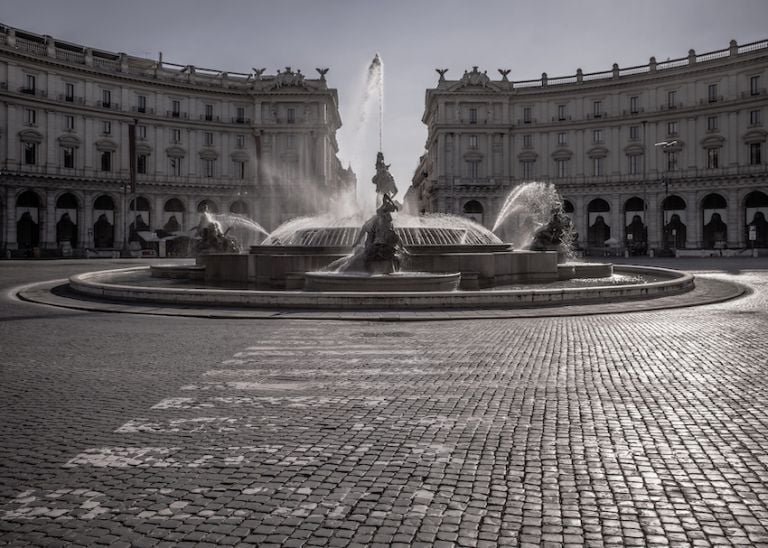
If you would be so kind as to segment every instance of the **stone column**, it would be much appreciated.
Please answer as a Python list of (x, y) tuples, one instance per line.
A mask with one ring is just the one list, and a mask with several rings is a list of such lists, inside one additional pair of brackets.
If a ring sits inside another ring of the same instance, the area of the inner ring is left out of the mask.
[(93, 196), (88, 193), (84, 193), (78, 218), (79, 248), (93, 248), (93, 226), (94, 222), (93, 217), (93, 209), (92, 204), (94, 196)]
[(6, 194), (5, 211), (5, 216), (4, 214), (6, 228), (5, 233), (5, 243), (7, 248), (12, 249), (17, 249), (16, 217), (15, 204), (15, 188), (9, 188)]
[(664, 213), (660, 211), (660, 200), (657, 193), (647, 195), (646, 226), (647, 224), (648, 242), (649, 248), (656, 248), (660, 247), (662, 227), (663, 221), (659, 218)]
[(687, 219), (686, 248), (701, 248), (703, 239), (703, 226), (702, 211), (699, 206), (697, 196), (695, 191), (689, 191), (684, 194), (687, 206), (686, 215)]
[(729, 189), (725, 195), (727, 202), (727, 244), (728, 248), (735, 248), (742, 247), (746, 244), (743, 240), (744, 236), (744, 229), (745, 221), (742, 217), (745, 211), (740, 206), (738, 190), (734, 189)]
[(44, 206), (40, 213), (40, 218), (46, 220), (41, 223), (40, 232), (40, 249), (53, 249), (57, 248), (56, 237), (55, 197), (53, 192), (47, 192), (43, 199)]
[(624, 231), (625, 233), (625, 226), (622, 213), (622, 201), (620, 193), (615, 193), (607, 197), (611, 208), (611, 237), (623, 243)]
[(586, 246), (588, 231), (588, 215), (586, 211), (586, 201), (584, 195), (580, 195), (576, 196), (574, 206), (574, 228), (578, 234), (579, 238), (579, 242), (582, 247)]

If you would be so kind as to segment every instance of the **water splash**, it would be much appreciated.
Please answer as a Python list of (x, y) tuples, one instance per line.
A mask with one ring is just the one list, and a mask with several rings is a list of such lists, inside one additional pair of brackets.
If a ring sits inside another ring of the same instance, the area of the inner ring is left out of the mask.
[(531, 182), (519, 185), (513, 189), (507, 197), (492, 228), (492, 232), (502, 235), (502, 239), (511, 243), (517, 248), (522, 248), (530, 243), (536, 230), (549, 222), (552, 217), (553, 210), (562, 211), (562, 199), (553, 184), (541, 182)]
[(257, 222), (243, 215), (231, 213), (217, 213), (205, 212), (204, 214), (208, 221), (216, 223), (224, 234), (227, 232), (239, 243), (241, 249), (247, 249), (252, 245), (256, 245), (262, 241), (269, 233)]

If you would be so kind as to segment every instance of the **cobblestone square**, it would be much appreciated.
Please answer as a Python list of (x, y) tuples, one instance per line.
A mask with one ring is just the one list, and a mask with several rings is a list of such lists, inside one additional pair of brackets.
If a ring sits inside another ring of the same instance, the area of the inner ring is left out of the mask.
[[(664, 266), (693, 270), (698, 276), (748, 285), (749, 295), (721, 304), (657, 311), (546, 318), (401, 322), (306, 320), (217, 320), (74, 311), (19, 302), (5, 295), (0, 304), (0, 545), (240, 546), (768, 546), (768, 264), (764, 259), (665, 261)], [(0, 263), (0, 279), (4, 292), (23, 283), (58, 278), (102, 266), (99, 262), (13, 263)]]

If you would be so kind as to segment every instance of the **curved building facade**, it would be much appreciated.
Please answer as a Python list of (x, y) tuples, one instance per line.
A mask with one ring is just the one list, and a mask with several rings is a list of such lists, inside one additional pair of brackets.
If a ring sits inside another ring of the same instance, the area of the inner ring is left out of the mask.
[[(314, 212), (330, 197), (354, 184), (354, 175), (339, 164), (336, 132), (341, 124), (336, 90), (327, 87), (324, 68), (313, 79), (288, 67), (270, 75), (263, 68), (244, 74), (181, 65), (97, 50), (0, 25), (0, 248), (19, 255), (76, 252), (109, 253), (135, 240), (152, 250), (148, 235), (160, 229), (168, 233), (185, 233), (197, 224), (200, 210), (248, 215), (268, 229), (291, 217)], [(132, 178), (131, 157), (135, 159)]]
[(565, 210), (571, 215), (582, 248), (597, 252), (608, 244), (637, 254), (663, 250), (768, 248), (768, 161), (766, 147), (768, 104), (768, 40), (739, 46), (734, 40), (726, 49), (697, 55), (692, 49), (686, 57), (627, 68), (614, 65), (611, 71), (551, 78), (545, 73), (539, 80), (509, 81), (509, 70), (499, 69), (499, 80), (475, 67), (456, 80), (450, 80), (442, 68), (436, 88), (427, 89), (423, 122), (429, 127), (426, 147), (409, 190), (409, 200), (425, 211), (461, 213), (491, 227), (511, 188), (528, 181), (553, 182), (565, 199)]

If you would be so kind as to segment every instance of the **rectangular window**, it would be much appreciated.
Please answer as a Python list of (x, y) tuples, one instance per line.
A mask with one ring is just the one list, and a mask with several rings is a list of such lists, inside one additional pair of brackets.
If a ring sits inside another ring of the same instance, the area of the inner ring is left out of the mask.
[(111, 122), (109, 121), (103, 121), (102, 124), (102, 133), (105, 135), (110, 135), (111, 133)]
[(32, 126), (36, 125), (36, 110), (32, 109), (26, 109), (26, 121), (27, 125)]
[(677, 136), (678, 134), (678, 124), (677, 120), (672, 122), (668, 122), (667, 125), (667, 134), (670, 136)]
[(603, 143), (603, 133), (601, 129), (595, 129), (597, 130), (593, 130), (593, 144), (599, 144)]
[(182, 158), (169, 158), (169, 170), (171, 176), (181, 176), (181, 166)]
[(75, 124), (74, 120), (74, 116), (70, 115), (66, 115), (64, 116), (65, 122), (65, 128), (68, 130), (74, 130), (74, 126)]
[(708, 131), (716, 131), (718, 128), (718, 117), (716, 116), (709, 116), (707, 119), (707, 127)]
[(23, 93), (30, 94), (34, 95), (36, 91), (36, 76), (27, 74), (25, 80), (25, 86), (22, 90)]
[(639, 126), (630, 126), (629, 130), (630, 134), (630, 140), (639, 140)]
[(145, 113), (146, 111), (146, 96), (142, 95), (138, 95), (137, 98), (137, 111), (141, 113)]
[(75, 167), (74, 162), (74, 147), (62, 147), (63, 157), (63, 167), (66, 168), (71, 169)]
[(295, 109), (293, 108), (288, 108), (287, 111), (287, 123), (290, 124), (294, 124), (295, 122)]
[(109, 151), (101, 151), (101, 171), (106, 172), (112, 172), (112, 153)]
[(205, 120), (208, 121), (212, 121), (213, 119), (213, 105), (211, 104), (206, 104), (205, 107)]
[(667, 96), (667, 104), (668, 108), (672, 109), (676, 108), (677, 102), (676, 96), (676, 92), (677, 91), (673, 90), (672, 91), (668, 91)]
[(759, 87), (759, 83), (760, 77), (759, 75), (755, 75), (750, 78), (750, 94), (754, 96), (755, 95), (759, 95), (760, 92)]
[(562, 121), (567, 119), (566, 118), (566, 105), (558, 105), (558, 120)]
[(137, 164), (136, 165), (136, 169), (138, 174), (147, 174), (147, 154), (139, 154), (136, 160)]
[(478, 166), (479, 162), (475, 161), (469, 161), (468, 164), (468, 170), (469, 178), (472, 180), (476, 180), (478, 177)]
[(602, 115), (602, 101), (597, 100), (599, 101), (593, 101), (593, 117), (596, 118), (600, 118)]
[(638, 175), (640, 172), (640, 160), (642, 159), (642, 155), (628, 155), (628, 167), (630, 175)]
[(557, 141), (558, 145), (566, 145), (567, 141), (566, 138), (566, 134), (565, 132), (561, 132), (559, 133), (558, 134)]
[(214, 177), (215, 160), (211, 159), (207, 159), (203, 160), (204, 168), (204, 177)]
[(526, 124), (530, 124), (532, 120), (532, 111), (531, 107), (524, 107), (523, 112), (523, 122)]
[(750, 125), (760, 125), (761, 121), (760, 120), (760, 110), (753, 110), (751, 111), (750, 112)]
[(238, 149), (246, 148), (245, 147), (245, 136), (243, 135), (237, 135), (236, 140), (236, 145)]
[(717, 100), (717, 84), (710, 84), (708, 87), (708, 100), (710, 103), (718, 101)]
[(707, 167), (710, 169), (714, 169), (719, 167), (719, 148), (708, 148), (707, 151)]
[(469, 148), (472, 149), (476, 149), (478, 146), (478, 140), (476, 135), (470, 135), (469, 138)]
[(211, 132), (204, 132), (204, 142), (206, 146), (212, 146), (213, 144), (213, 133)]
[(24, 142), (24, 163), (27, 165), (36, 165), (36, 159), (37, 143)]
[(523, 136), (523, 147), (526, 148), (531, 148), (532, 146), (532, 135), (528, 134), (527, 134)]
[(111, 92), (112, 91), (104, 89), (106, 90), (102, 90), (102, 107), (105, 108), (111, 108)]
[(245, 162), (236, 160), (234, 163), (234, 174), (237, 179), (245, 179)]
[(630, 97), (630, 113), (633, 114), (637, 114), (639, 111), (639, 97), (637, 96), (634, 96)]
[(181, 104), (179, 100), (172, 100), (172, 113), (171, 113), (173, 118), (179, 118), (180, 116), (180, 112)]
[(533, 172), (534, 162), (530, 161), (521, 161), (522, 175), (523, 180), (530, 180), (534, 177)]
[(750, 165), (759, 165), (762, 163), (761, 152), (761, 143), (752, 143), (748, 146), (750, 146)]
[(146, 139), (147, 130), (146, 126), (140, 125), (138, 126), (137, 127), (137, 137), (140, 139)]
[(245, 108), (243, 107), (237, 107), (236, 112), (236, 123), (241, 123), (239, 124), (245, 123)]
[(604, 175), (604, 158), (593, 158), (592, 160), (593, 176), (600, 176)]
[(667, 152), (667, 171), (673, 171), (677, 170), (678, 162), (678, 153), (670, 151), (671, 152)]
[(181, 130), (179, 129), (172, 129), (172, 140), (171, 138), (172, 143), (177, 144), (181, 143)]
[(74, 102), (74, 84), (70, 83), (66, 83), (65, 86), (65, 101), (68, 102)]
[(561, 178), (566, 177), (568, 172), (567, 168), (568, 160), (561, 160), (555, 160), (556, 166), (556, 171), (557, 177)]
[(469, 123), (472, 124), (477, 124), (477, 109), (475, 108), (470, 108), (469, 111)]

